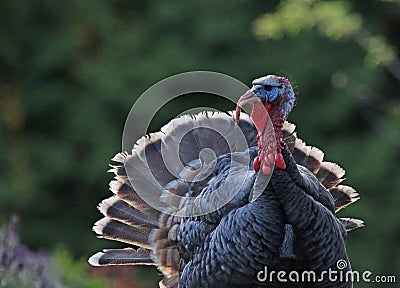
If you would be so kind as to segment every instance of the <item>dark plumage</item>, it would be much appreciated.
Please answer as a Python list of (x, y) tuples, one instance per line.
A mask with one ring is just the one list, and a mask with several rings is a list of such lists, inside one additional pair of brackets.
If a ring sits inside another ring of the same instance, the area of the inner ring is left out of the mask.
[[(346, 231), (362, 226), (362, 221), (350, 218), (338, 219), (335, 212), (357, 200), (358, 195), (353, 188), (340, 184), (345, 171), (334, 163), (323, 162), (323, 154), (319, 149), (305, 145), (296, 135), (294, 125), (284, 122), (281, 132), (276, 133), (285, 168), (273, 170), (272, 175), (254, 171), (253, 161), (260, 155), (256, 137), (258, 132), (247, 115), (241, 113), (238, 125), (245, 140), (245, 147), (235, 147), (234, 151), (230, 151), (229, 143), (235, 143), (235, 127), (233, 117), (222, 113), (207, 113), (189, 117), (185, 116), (174, 120), (164, 127), (162, 131), (140, 140), (130, 155), (126, 153), (117, 154), (113, 160), (122, 164), (111, 169), (116, 179), (110, 183), (110, 189), (115, 195), (103, 201), (98, 207), (105, 217), (94, 225), (94, 231), (103, 237), (124, 242), (141, 248), (136, 249), (108, 250), (96, 254), (88, 260), (93, 265), (156, 265), (165, 274), (165, 279), (159, 284), (163, 287), (190, 287), (353, 287), (351, 282), (333, 282), (326, 278), (316, 283), (281, 283), (274, 277), (272, 282), (257, 279), (258, 273), (268, 267), (268, 271), (313, 271), (318, 274), (329, 269), (338, 270), (336, 261), (343, 260), (348, 262), (345, 245)], [(179, 149), (179, 163), (184, 163), (180, 171), (177, 159), (161, 160), (161, 146), (173, 147), (174, 139), (181, 139)], [(150, 207), (141, 197), (142, 193), (152, 193), (162, 211)], [(212, 149), (218, 158), (213, 160), (205, 154), (199, 158), (199, 152), (206, 148)], [(173, 195), (185, 195), (196, 199), (190, 205)], [(188, 212), (199, 212), (205, 209), (213, 212), (194, 216)], [(214, 210), (216, 203), (224, 200), (227, 204)], [(210, 127), (222, 133), (218, 134), (202, 127)], [(188, 126), (194, 129), (186, 135)], [(351, 270), (350, 265), (341, 271)], [(156, 183), (151, 178), (147, 175), (153, 175)]]

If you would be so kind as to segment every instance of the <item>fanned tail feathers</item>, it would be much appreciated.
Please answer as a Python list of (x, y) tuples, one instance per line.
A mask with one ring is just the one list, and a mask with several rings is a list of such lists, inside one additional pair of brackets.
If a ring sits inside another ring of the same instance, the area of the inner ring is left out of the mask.
[[(109, 186), (114, 195), (102, 201), (98, 207), (104, 218), (96, 222), (93, 229), (100, 237), (119, 241), (134, 246), (134, 248), (116, 249), (111, 249), (96, 253), (89, 259), (89, 263), (96, 266), (109, 265), (156, 265), (166, 278), (160, 282), (160, 287), (177, 287), (179, 266), (179, 255), (177, 247), (176, 237), (180, 221), (179, 217), (171, 215), (173, 211), (168, 207), (178, 207), (180, 196), (186, 195), (188, 188), (188, 184), (203, 166), (213, 160), (209, 154), (200, 152), (207, 148), (211, 149), (217, 157), (223, 154), (256, 145), (256, 137), (257, 133), (248, 115), (244, 114), (238, 124), (246, 145), (230, 147), (228, 143), (234, 143), (236, 126), (232, 114), (206, 112), (193, 116), (183, 116), (173, 120), (163, 127), (160, 132), (154, 133), (139, 139), (130, 155), (126, 152), (119, 153), (111, 159), (119, 165), (112, 165), (109, 171), (115, 175)], [(157, 210), (143, 200), (143, 193), (150, 195), (159, 202), (163, 212)], [(178, 143), (180, 148), (174, 150)]]

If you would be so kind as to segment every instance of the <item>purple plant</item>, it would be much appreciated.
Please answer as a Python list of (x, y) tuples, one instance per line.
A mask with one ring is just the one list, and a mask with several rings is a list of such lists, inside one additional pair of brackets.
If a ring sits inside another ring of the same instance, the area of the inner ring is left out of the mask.
[(0, 231), (1, 250), (0, 255), (0, 286), (11, 287), (38, 287), (42, 288), (53, 287), (59, 287), (47, 276), (46, 270), (49, 266), (51, 261), (45, 253), (41, 252), (34, 252), (30, 250), (25, 246), (21, 244), (17, 233), (19, 220), (17, 216), (12, 216), (7, 228)]

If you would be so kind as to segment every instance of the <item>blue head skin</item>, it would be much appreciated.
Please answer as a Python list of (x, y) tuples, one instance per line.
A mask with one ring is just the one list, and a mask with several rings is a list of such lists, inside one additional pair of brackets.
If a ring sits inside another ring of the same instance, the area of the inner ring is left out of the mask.
[(294, 104), (295, 98), (294, 93), (289, 81), (286, 78), (273, 75), (269, 75), (253, 80), (252, 84), (253, 86), (250, 90), (265, 104), (278, 105), (280, 106), (282, 115), (282, 120), (286, 120)]

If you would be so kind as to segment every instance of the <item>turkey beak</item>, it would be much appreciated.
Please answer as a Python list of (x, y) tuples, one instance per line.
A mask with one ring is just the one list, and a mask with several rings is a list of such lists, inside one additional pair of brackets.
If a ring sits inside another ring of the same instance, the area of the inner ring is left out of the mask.
[(254, 93), (253, 89), (251, 89), (246, 92), (246, 93), (241, 96), (237, 104), (241, 106), (245, 104), (254, 102), (257, 98), (258, 99), (257, 95)]
[(242, 107), (244, 104), (253, 103), (256, 101), (259, 101), (258, 97), (255, 93), (253, 88), (249, 90), (244, 94), (240, 97), (237, 103), (236, 110), (236, 122), (238, 123), (240, 119), (240, 114), (242, 110)]

